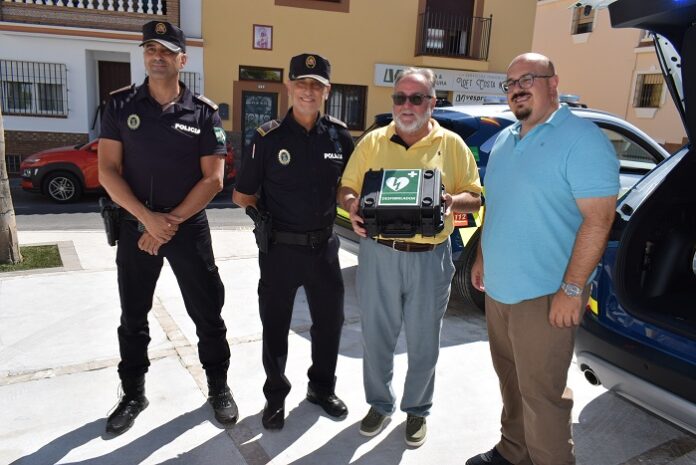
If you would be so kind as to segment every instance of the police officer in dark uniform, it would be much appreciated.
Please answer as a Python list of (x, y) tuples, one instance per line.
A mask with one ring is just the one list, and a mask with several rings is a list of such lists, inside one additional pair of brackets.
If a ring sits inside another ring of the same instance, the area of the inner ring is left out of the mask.
[(182, 31), (169, 23), (152, 21), (143, 26), (144, 61), (148, 76), (142, 86), (133, 85), (113, 92), (104, 113), (99, 146), (99, 178), (109, 195), (123, 210), (116, 260), (122, 312), (118, 334), (121, 358), (118, 369), (123, 395), (116, 409), (107, 419), (106, 432), (120, 434), (130, 428), (138, 414), (148, 406), (144, 388), (145, 375), (149, 366), (147, 347), (150, 340), (147, 317), (164, 258), (168, 261), (177, 279), (187, 311), (196, 326), (200, 361), (207, 374), (209, 401), (219, 422), (232, 425), (237, 419), (238, 410), (226, 381), (230, 352), (221, 311), (224, 301), (224, 288), (215, 264), (205, 207), (222, 188), (226, 142), (216, 105), (203, 96), (192, 94), (179, 79), (179, 73), (186, 63), (185, 38)]
[(336, 190), (345, 165), (354, 147), (353, 141), (344, 123), (330, 116), (321, 116), (320, 111), (329, 95), (330, 63), (317, 54), (302, 54), (292, 58), (287, 86), (293, 105), (282, 120), (272, 120), (259, 127), (254, 137), (251, 151), (245, 155), (233, 196), (234, 203), (270, 216), (269, 247), (259, 253), (260, 279), (258, 288), (260, 313), (263, 326), (263, 363), (267, 378), (263, 389), (267, 402), (261, 419), (265, 429), (281, 429), (284, 425), (284, 400), (292, 386), (284, 374), (287, 359), (289, 331), (295, 295), (298, 288), (304, 286), (312, 320), (312, 364), (308, 371), (307, 400), (320, 406), (332, 417), (344, 417), (347, 413), (346, 405), (335, 395), (335, 372), (343, 320), (344, 287), (338, 257), (339, 241), (332, 228), (336, 212)]

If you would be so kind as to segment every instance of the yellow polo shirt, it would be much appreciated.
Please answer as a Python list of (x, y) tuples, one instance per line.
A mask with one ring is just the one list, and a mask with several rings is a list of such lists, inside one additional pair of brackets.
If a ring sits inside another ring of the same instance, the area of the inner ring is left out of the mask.
[[(349, 160), (342, 177), (341, 184), (361, 194), (364, 175), (368, 170), (391, 169), (439, 169), (446, 192), (453, 195), (464, 192), (481, 193), (482, 189), (474, 156), (459, 135), (440, 126), (435, 120), (431, 119), (432, 131), (425, 137), (408, 148), (390, 139), (396, 134), (394, 122), (385, 127), (374, 130), (365, 136), (356, 147)], [(453, 215), (451, 214), (445, 219), (445, 228), (436, 237), (425, 237), (419, 234), (406, 240), (410, 242), (440, 244), (454, 231)]]

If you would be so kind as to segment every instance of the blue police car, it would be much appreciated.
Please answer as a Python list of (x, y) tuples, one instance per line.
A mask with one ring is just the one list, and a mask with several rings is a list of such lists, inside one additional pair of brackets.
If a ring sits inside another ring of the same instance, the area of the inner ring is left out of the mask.
[[(616, 218), (610, 236), (610, 241), (592, 284), (591, 298), (577, 337), (576, 354), (578, 364), (589, 381), (606, 387), (696, 434), (696, 195), (693, 190), (696, 177), (696, 152), (690, 142), (645, 176), (625, 195), (619, 199)], [(696, 0), (653, 0), (649, 2), (619, 0), (608, 6), (613, 27), (634, 27), (652, 31), (666, 82), (680, 112), (690, 141), (696, 136), (696, 105), (687, 105), (696, 101)]]

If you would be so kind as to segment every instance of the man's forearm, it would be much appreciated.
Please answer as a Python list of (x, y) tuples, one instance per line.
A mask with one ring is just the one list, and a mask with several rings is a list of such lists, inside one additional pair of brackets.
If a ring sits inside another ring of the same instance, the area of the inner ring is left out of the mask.
[(481, 195), (468, 192), (463, 192), (461, 193), (452, 195), (452, 211), (462, 213), (470, 213), (477, 212), (481, 205)]
[(235, 189), (233, 193), (233, 197), (232, 199), (235, 204), (244, 209), (249, 206), (257, 208), (257, 197), (254, 195), (245, 194), (240, 192)]
[(344, 210), (348, 211), (351, 203), (359, 197), (356, 191), (351, 188), (344, 186), (339, 188), (337, 196), (337, 200), (339, 204)]
[(597, 265), (605, 249), (609, 233), (611, 226), (611, 222), (607, 223), (591, 219), (585, 219), (581, 225), (578, 231), (572, 253), (564, 278), (565, 282), (573, 283), (581, 287), (585, 285), (590, 275)]
[(175, 207), (171, 214), (180, 217), (184, 221), (205, 208), (215, 196), (222, 190), (223, 184), (220, 176), (215, 175), (208, 177), (202, 178), (191, 190), (180, 204)]
[(99, 174), (99, 180), (111, 199), (117, 204), (129, 212), (142, 222), (146, 213), (147, 207), (135, 197), (130, 187), (123, 178), (117, 171), (109, 169), (100, 169)]

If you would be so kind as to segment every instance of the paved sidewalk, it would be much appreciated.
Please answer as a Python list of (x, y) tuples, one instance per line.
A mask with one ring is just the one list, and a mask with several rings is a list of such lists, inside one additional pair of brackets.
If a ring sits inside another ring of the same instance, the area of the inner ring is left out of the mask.
[[(60, 269), (0, 275), (0, 464), (232, 464), (236, 465), (289, 464), (317, 465), (338, 464), (463, 464), (467, 457), (489, 448), (498, 438), (500, 406), (497, 381), (491, 365), (483, 316), (454, 308), (445, 319), (433, 412), (428, 420), (429, 438), (421, 448), (411, 449), (404, 442), (405, 413), (396, 413), (385, 431), (372, 439), (358, 435), (358, 423), (368, 408), (363, 398), (359, 314), (354, 287), (357, 258), (342, 251), (340, 256), (346, 285), (346, 318), (340, 352), (337, 391), (351, 411), (345, 420), (335, 421), (304, 399), (310, 351), (309, 330), (310, 322), (305, 295), (298, 292), (293, 320), (287, 374), (294, 386), (286, 403), (286, 427), (280, 432), (266, 432), (261, 426), (263, 370), (261, 363), (261, 333), (256, 294), (258, 275), (256, 248), (250, 231), (213, 231), (213, 238), (217, 261), (227, 291), (224, 313), (232, 355), (229, 381), (240, 408), (240, 422), (226, 431), (216, 423), (206, 402), (205, 377), (197, 359), (195, 330), (185, 311), (172, 271), (165, 266), (159, 281), (150, 318), (152, 366), (147, 376), (147, 395), (151, 403), (128, 432), (114, 439), (104, 435), (105, 417), (117, 401), (118, 326), (119, 306), (114, 259), (116, 250), (107, 246), (103, 231), (18, 232), (22, 244), (59, 243), (66, 266)], [(684, 465), (696, 463), (696, 439), (606, 391), (587, 384), (574, 366), (569, 381), (576, 394), (575, 429), (579, 465), (605, 465), (636, 463)], [(399, 396), (406, 368), (403, 337), (398, 344), (394, 378), (394, 389)], [(632, 461), (658, 457), (667, 458), (660, 461)]]

